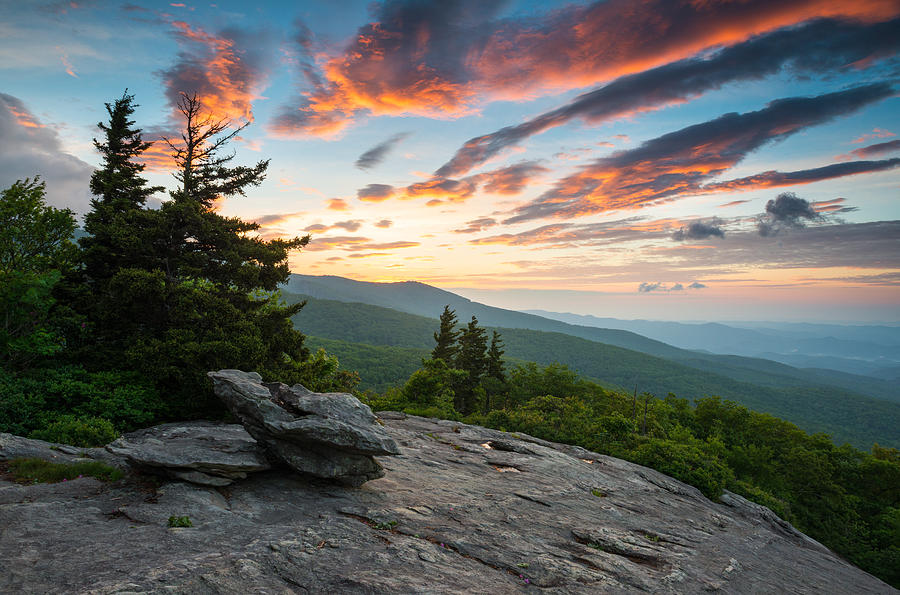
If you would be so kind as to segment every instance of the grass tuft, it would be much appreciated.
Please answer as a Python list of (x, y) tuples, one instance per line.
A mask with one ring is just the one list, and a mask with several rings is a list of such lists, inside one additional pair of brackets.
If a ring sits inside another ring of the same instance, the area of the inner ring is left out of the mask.
[(104, 481), (116, 481), (124, 477), (124, 473), (116, 468), (97, 461), (89, 461), (73, 463), (55, 463), (35, 458), (19, 458), (8, 461), (9, 469), (15, 480), (22, 483), (54, 483), (86, 477), (92, 477)]

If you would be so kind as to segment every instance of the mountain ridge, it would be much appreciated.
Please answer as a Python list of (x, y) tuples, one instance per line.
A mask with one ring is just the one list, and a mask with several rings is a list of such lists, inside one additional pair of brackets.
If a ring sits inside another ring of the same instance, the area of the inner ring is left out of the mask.
[[(869, 377), (849, 378), (807, 371), (770, 360), (715, 354), (706, 354), (687, 350), (625, 330), (574, 325), (532, 314), (503, 309), (478, 303), (448, 291), (415, 281), (388, 283), (363, 282), (336, 276), (316, 276), (292, 274), (284, 289), (289, 293), (298, 293), (321, 299), (363, 303), (435, 319), (446, 303), (455, 311), (461, 323), (465, 323), (474, 314), (483, 326), (526, 329), (562, 333), (671, 360), (700, 370), (722, 374), (738, 381), (753, 379), (755, 383), (833, 386), (892, 402), (900, 402), (900, 396), (890, 382)], [(766, 374), (769, 378), (758, 379), (760, 373)]]

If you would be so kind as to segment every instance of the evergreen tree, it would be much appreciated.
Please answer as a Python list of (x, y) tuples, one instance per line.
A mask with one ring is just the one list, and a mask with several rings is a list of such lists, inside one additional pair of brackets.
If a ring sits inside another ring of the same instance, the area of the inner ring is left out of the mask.
[(454, 367), (464, 371), (466, 375), (456, 391), (455, 406), (457, 410), (466, 415), (478, 409), (479, 394), (477, 390), (480, 381), (488, 367), (486, 330), (478, 325), (477, 318), (473, 315), (471, 320), (465, 328), (460, 333), (458, 350), (454, 362)]
[(84, 228), (87, 235), (79, 240), (82, 267), (62, 287), (62, 297), (90, 320), (96, 337), (91, 349), (110, 343), (121, 325), (121, 313), (108, 288), (113, 277), (122, 270), (145, 265), (148, 253), (148, 238), (146, 234), (152, 214), (145, 209), (147, 199), (153, 194), (165, 190), (160, 186), (150, 186), (141, 174), (146, 167), (137, 160), (153, 143), (143, 141), (140, 129), (136, 128), (131, 117), (136, 107), (133, 96), (126, 91), (121, 98), (105, 105), (109, 118), (109, 124), (97, 123), (104, 136), (102, 140), (94, 139), (95, 147), (102, 157), (102, 166), (91, 175), (90, 188), (94, 196), (91, 202), (91, 210), (85, 215)]
[(454, 311), (449, 309), (449, 305), (445, 305), (444, 309), (440, 317), (440, 325), (439, 332), (433, 334), (436, 342), (436, 346), (432, 352), (431, 359), (441, 359), (449, 365), (453, 361), (458, 349), (457, 341), (461, 332), (455, 329), (457, 318)]
[(505, 352), (503, 348), (504, 344), (498, 331), (494, 330), (492, 333), (492, 339), (487, 354), (487, 366), (486, 375), (502, 382), (506, 381), (504, 369), (504, 364), (502, 357)]
[[(269, 161), (260, 161), (254, 166), (229, 166), (235, 155), (222, 152), (243, 126), (233, 130), (230, 121), (205, 116), (198, 97), (183, 95), (178, 107), (185, 121), (179, 144), (168, 139), (178, 171), (175, 176), (179, 184), (159, 210), (142, 208), (146, 188), (131, 182), (132, 193), (115, 198), (116, 211), (131, 213), (115, 221), (124, 225), (120, 237), (131, 238), (141, 247), (140, 258), (122, 260), (109, 278), (107, 293), (115, 315), (107, 318), (104, 330), (96, 336), (97, 347), (122, 365), (153, 377), (162, 393), (171, 397), (171, 415), (205, 415), (221, 409), (204, 374), (210, 369), (235, 368), (255, 370), (267, 377), (293, 382), (303, 375), (303, 363), (309, 355), (303, 344), (304, 336), (293, 328), (290, 318), (304, 305), (283, 306), (275, 289), (288, 278), (288, 252), (306, 245), (309, 236), (266, 241), (253, 234), (260, 226), (221, 215), (214, 211), (217, 201), (240, 194), (263, 181)], [(132, 134), (131, 157), (147, 147), (127, 124)], [(117, 130), (114, 106), (108, 130)], [(104, 208), (108, 201), (100, 200), (97, 205)], [(123, 166), (122, 171), (140, 172)]]

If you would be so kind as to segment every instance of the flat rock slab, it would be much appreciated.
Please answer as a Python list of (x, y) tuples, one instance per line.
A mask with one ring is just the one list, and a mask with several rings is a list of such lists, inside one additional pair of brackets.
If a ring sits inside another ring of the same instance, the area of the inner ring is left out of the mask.
[(231, 484), (234, 480), (246, 478), (248, 473), (263, 471), (271, 468), (263, 450), (241, 425), (200, 421), (164, 424), (126, 434), (105, 447), (107, 451), (125, 459), (133, 466), (143, 469), (148, 468), (166, 473), (180, 479), (204, 485), (223, 486)]
[[(168, 482), (152, 492), (128, 480), (108, 485), (87, 478), (62, 484), (22, 486), (0, 480), (0, 592), (20, 593), (492, 593), (770, 593), (887, 594), (896, 590), (845, 562), (762, 507), (730, 494), (713, 503), (693, 488), (650, 469), (581, 449), (457, 423), (393, 414), (384, 416), (387, 434), (399, 445), (400, 455), (382, 459), (387, 475), (355, 489), (279, 471), (257, 473), (224, 489)], [(165, 524), (170, 516), (189, 516), (194, 528), (169, 529)]]

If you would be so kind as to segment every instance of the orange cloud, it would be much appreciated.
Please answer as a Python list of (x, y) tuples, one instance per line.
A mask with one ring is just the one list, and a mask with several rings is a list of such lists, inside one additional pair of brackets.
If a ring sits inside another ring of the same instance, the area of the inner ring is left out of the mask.
[(75, 78), (78, 78), (70, 61), (67, 54), (63, 53), (61, 56), (61, 61), (64, 67), (67, 74)]
[(864, 134), (850, 142), (854, 144), (860, 144), (867, 141), (878, 138), (886, 138), (896, 136), (896, 134), (892, 132), (877, 127), (870, 133)]
[(585, 87), (691, 56), (707, 48), (738, 43), (758, 34), (817, 18), (831, 17), (868, 22), (884, 21), (900, 13), (895, 0), (860, 0), (852, 3), (833, 0), (674, 3), (667, 0), (604, 0), (585, 5), (570, 5), (546, 14), (525, 17), (497, 18), (502, 3), (382, 3), (371, 23), (360, 27), (354, 39), (338, 54), (314, 51), (309, 36), (302, 36), (301, 52), (315, 58), (302, 63), (313, 88), (286, 107), (271, 127), (280, 134), (333, 136), (362, 114), (454, 118), (473, 113), (483, 101), (529, 99), (539, 93)]
[(477, 189), (477, 180), (473, 179), (454, 180), (443, 178), (434, 178), (424, 182), (411, 184), (405, 188), (403, 198), (411, 199), (416, 198), (429, 198), (451, 202), (461, 202), (472, 196)]
[(4, 102), (4, 104), (14, 118), (17, 124), (25, 128), (45, 128), (45, 125), (39, 122), (24, 106), (18, 105), (12, 101)]
[(750, 202), (749, 200), (736, 200), (720, 205), (717, 206), (720, 208), (726, 208)]
[(345, 200), (337, 198), (331, 198), (326, 203), (326, 208), (330, 210), (341, 211), (345, 211), (349, 210), (349, 205)]
[(817, 168), (788, 172), (784, 172), (772, 170), (755, 175), (707, 185), (697, 191), (703, 192), (734, 191), (741, 191), (807, 184), (825, 180), (848, 176), (888, 170), (900, 166), (900, 158), (879, 161), (861, 161), (837, 163)]
[(215, 119), (228, 119), (247, 122), (253, 121), (252, 102), (259, 98), (267, 77), (269, 56), (268, 35), (250, 34), (233, 28), (216, 36), (199, 27), (194, 27), (183, 21), (171, 21), (174, 35), (184, 50), (179, 53), (177, 63), (163, 73), (167, 96), (174, 110), (182, 93), (197, 94), (206, 113)]
[(893, 166), (886, 162), (854, 162), (801, 172), (769, 172), (741, 179), (709, 184), (709, 180), (735, 166), (751, 152), (767, 143), (784, 138), (808, 127), (830, 121), (894, 94), (891, 85), (877, 83), (814, 97), (799, 97), (775, 100), (762, 110), (740, 114), (732, 113), (649, 140), (639, 147), (599, 159), (557, 182), (555, 186), (530, 203), (517, 208), (514, 216), (503, 222), (510, 223), (542, 218), (569, 218), (607, 211), (639, 208), (684, 195), (801, 183)]

